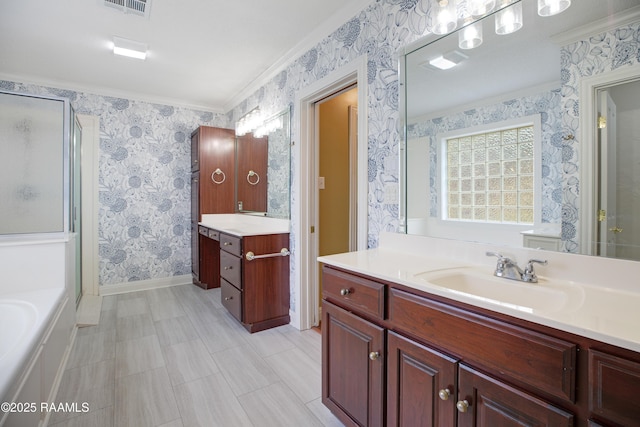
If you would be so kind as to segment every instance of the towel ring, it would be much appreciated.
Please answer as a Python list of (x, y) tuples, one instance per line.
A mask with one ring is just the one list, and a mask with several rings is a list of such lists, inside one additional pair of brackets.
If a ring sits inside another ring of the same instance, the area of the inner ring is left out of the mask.
[[(259, 175), (255, 172), (252, 170), (250, 170), (247, 176), (247, 181), (252, 185), (256, 185), (259, 183), (260, 179)], [(255, 176), (256, 177), (254, 182), (250, 179)]]
[[(223, 183), (226, 180), (226, 176), (223, 171), (219, 168), (217, 168), (211, 175), (211, 179), (213, 182), (214, 183), (219, 185)], [(222, 175), (222, 179), (218, 181), (215, 179), (215, 175)]]

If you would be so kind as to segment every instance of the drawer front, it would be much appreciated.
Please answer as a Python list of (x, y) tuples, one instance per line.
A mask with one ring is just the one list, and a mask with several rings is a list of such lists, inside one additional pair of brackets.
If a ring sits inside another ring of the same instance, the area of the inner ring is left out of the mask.
[(224, 251), (220, 251), (220, 276), (239, 289), (242, 289), (241, 270), (241, 259), (231, 254)]
[(220, 245), (221, 249), (225, 251), (233, 254), (237, 256), (242, 256), (242, 239), (239, 237), (228, 235), (224, 233), (220, 233)]
[(464, 361), (492, 370), (557, 397), (573, 402), (575, 401), (575, 375), (576, 345), (559, 339), (450, 306), (396, 289), (389, 289), (389, 319), (394, 330), (405, 331), (451, 353), (461, 355), (473, 355)]
[(600, 417), (621, 425), (637, 425), (640, 419), (640, 406), (635, 399), (640, 393), (640, 363), (615, 356), (595, 350), (589, 349), (589, 410)]
[(230, 314), (238, 320), (242, 322), (242, 295), (241, 291), (236, 288), (225, 280), (221, 280), (221, 301), (224, 307), (228, 310)]
[(324, 266), (322, 285), (324, 297), (338, 303), (344, 307), (366, 313), (380, 319), (384, 319), (385, 297), (385, 285), (371, 280), (340, 271)]
[(206, 236), (208, 236), (208, 228), (203, 226), (198, 226), (198, 230), (199, 234)]
[(208, 229), (208, 234), (207, 232), (208, 237), (214, 240), (219, 241), (219, 232), (216, 230)]

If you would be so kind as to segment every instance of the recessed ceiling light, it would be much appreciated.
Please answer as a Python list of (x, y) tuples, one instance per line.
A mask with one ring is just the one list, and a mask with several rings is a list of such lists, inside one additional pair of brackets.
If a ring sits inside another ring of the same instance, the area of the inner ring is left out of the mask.
[(428, 61), (431, 66), (442, 70), (446, 70), (452, 68), (464, 60), (469, 58), (467, 56), (457, 51), (452, 51), (432, 59)]
[(138, 59), (145, 60), (147, 51), (147, 44), (127, 39), (115, 36), (113, 38), (113, 52), (115, 55), (119, 55)]

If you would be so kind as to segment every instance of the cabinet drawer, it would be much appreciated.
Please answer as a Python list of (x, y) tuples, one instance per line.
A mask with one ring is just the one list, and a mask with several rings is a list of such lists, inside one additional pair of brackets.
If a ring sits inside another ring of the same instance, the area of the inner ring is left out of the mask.
[(221, 282), (221, 301), (223, 305), (229, 312), (233, 317), (242, 322), (242, 300), (241, 302), (242, 295), (241, 291), (236, 288), (223, 279)]
[(208, 228), (203, 226), (198, 226), (198, 233), (205, 236), (208, 236)]
[(384, 319), (385, 295), (385, 285), (371, 280), (340, 271), (324, 266), (323, 271), (322, 289), (324, 297), (338, 303), (347, 308), (356, 310), (373, 316), (380, 319)]
[(569, 401), (575, 401), (575, 373), (576, 345), (556, 338), (434, 301), (396, 289), (390, 289), (389, 298), (389, 319), (395, 329), (405, 331), (451, 353), (458, 355), (471, 355), (462, 359), (509, 377), (534, 388)]
[(219, 232), (216, 230), (208, 229), (208, 231), (207, 236), (211, 239), (218, 241), (219, 241)]
[(589, 350), (589, 409), (592, 413), (608, 420), (625, 426), (638, 425), (640, 418), (640, 406), (634, 398), (640, 394), (640, 363), (615, 356), (595, 350)]
[(229, 234), (220, 233), (220, 245), (221, 249), (225, 251), (233, 254), (238, 256), (242, 256), (241, 238), (239, 237), (228, 235)]
[(242, 289), (241, 272), (241, 259), (231, 254), (224, 251), (220, 251), (220, 276), (239, 289)]

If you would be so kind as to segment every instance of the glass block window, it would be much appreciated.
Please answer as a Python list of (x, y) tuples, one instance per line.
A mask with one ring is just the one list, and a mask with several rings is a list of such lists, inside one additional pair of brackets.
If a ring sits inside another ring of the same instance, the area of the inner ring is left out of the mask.
[(445, 196), (445, 218), (449, 220), (521, 224), (534, 224), (534, 125), (518, 127), (446, 139), (444, 143), (445, 154), (444, 158)]

